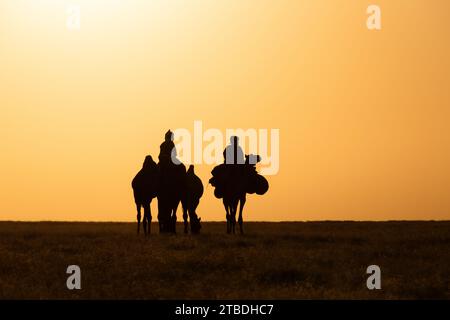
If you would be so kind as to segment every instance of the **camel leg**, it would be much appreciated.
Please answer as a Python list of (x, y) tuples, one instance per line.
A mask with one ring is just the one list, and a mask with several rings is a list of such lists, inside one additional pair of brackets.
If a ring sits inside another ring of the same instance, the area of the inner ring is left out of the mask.
[(229, 207), (224, 199), (223, 202), (226, 212), (227, 228), (227, 232), (228, 234), (231, 233), (231, 218), (230, 214)]
[(232, 223), (232, 233), (235, 234), (236, 219), (236, 215), (238, 203), (238, 201), (235, 201), (232, 206), (232, 213), (231, 217)]
[(191, 228), (191, 232), (197, 234), (199, 233), (201, 228), (200, 221), (200, 220), (196, 213), (196, 208), (198, 207), (199, 203), (199, 199), (194, 199), (192, 202), (190, 207), (188, 211)]
[[(188, 219), (188, 210), (187, 206), (182, 206), (183, 212), (184, 228), (184, 233), (187, 234), (188, 232), (188, 224), (189, 226)], [(192, 219), (191, 222), (192, 224)]]
[(147, 202), (144, 206), (144, 213), (143, 226), (145, 235), (149, 234), (148, 233), (148, 221), (149, 217), (148, 217), (150, 213), (150, 204), (148, 203)]
[(162, 233), (163, 231), (163, 207), (161, 203), (162, 200), (159, 197), (158, 200), (158, 215), (157, 215), (159, 226), (159, 232)]
[(140, 204), (136, 204), (137, 212), (137, 234), (139, 234), (140, 230), (141, 214), (141, 206)]
[(179, 203), (176, 203), (172, 211), (171, 220), (171, 231), (174, 233), (176, 233), (176, 226), (177, 216), (176, 214)]
[(147, 226), (148, 234), (152, 233), (151, 232), (151, 224), (152, 218), (151, 211), (151, 207), (150, 203), (148, 207), (147, 222), (148, 222)]
[(232, 220), (233, 224), (233, 234), (237, 233), (235, 232), (236, 226), (236, 222), (237, 206), (237, 202), (235, 206), (236, 207), (234, 207)]
[(143, 224), (144, 234), (146, 237), (147, 233), (147, 221), (144, 213)]
[(242, 198), (241, 196), (240, 203), (239, 214), (238, 221), (240, 228), (240, 233), (242, 234), (244, 233), (243, 228), (243, 214), (242, 216), (244, 206), (246, 201), (246, 197), (245, 194)]
[(171, 230), (171, 218), (172, 210), (170, 207), (164, 206), (163, 205), (163, 209), (161, 213), (161, 232), (164, 233), (169, 233)]
[(191, 229), (191, 233), (195, 234), (198, 233), (199, 233), (200, 227), (200, 223), (196, 214), (195, 209), (191, 208), (187, 211), (189, 212), (189, 217)]

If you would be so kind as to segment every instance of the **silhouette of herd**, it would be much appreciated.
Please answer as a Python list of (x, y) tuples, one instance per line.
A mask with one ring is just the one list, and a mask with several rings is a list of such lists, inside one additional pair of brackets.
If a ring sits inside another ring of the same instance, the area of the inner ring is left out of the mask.
[[(184, 227), (184, 233), (189, 233), (189, 226), (192, 234), (199, 234), (201, 227), (201, 218), (197, 215), (196, 210), (204, 191), (203, 183), (194, 171), (194, 166), (190, 165), (187, 171), (185, 166), (177, 157), (173, 133), (169, 130), (165, 135), (165, 140), (160, 146), (160, 152), (157, 164), (150, 155), (146, 156), (142, 168), (134, 178), (132, 182), (132, 187), (137, 210), (137, 233), (140, 232), (141, 218), (145, 235), (150, 234), (150, 228), (152, 219), (151, 210), (151, 202), (156, 197), (158, 202), (158, 220), (160, 233), (176, 233), (177, 209), (181, 201), (183, 213)], [(233, 136), (223, 153), (224, 163), (217, 166), (212, 170), (212, 178), (208, 181), (215, 189), (214, 193), (217, 199), (222, 199), (226, 211), (227, 233), (235, 233), (237, 209), (239, 205), (239, 212), (238, 221), (241, 233), (243, 233), (243, 219), (242, 215), (247, 193), (262, 195), (266, 193), (269, 187), (267, 180), (256, 172), (256, 163), (261, 161), (260, 155), (244, 155), (238, 143), (238, 137)], [(141, 212), (142, 208), (144, 212), (143, 218)]]

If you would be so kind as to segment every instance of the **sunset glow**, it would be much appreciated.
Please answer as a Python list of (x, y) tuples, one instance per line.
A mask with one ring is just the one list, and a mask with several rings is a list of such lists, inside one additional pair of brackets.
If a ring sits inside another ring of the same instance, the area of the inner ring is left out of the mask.
[[(0, 178), (0, 220), (135, 221), (131, 182), (148, 153), (156, 159), (166, 130), (181, 128), (193, 130), (195, 120), (201, 121), (206, 128), (280, 129), (280, 161), (278, 174), (267, 177), (271, 187), (264, 197), (248, 196), (245, 220), (412, 220), (450, 219), (450, 40), (449, 0), (376, 0), (382, 11), (382, 31), (369, 31), (366, 27), (366, 9), (370, 2), (360, 0), (340, 1), (336, 0), (294, 1), (218, 0), (214, 1), (148, 0), (109, 1), (105, 0), (66, 1), (1, 0), (0, 5)], [(197, 211), (203, 220), (225, 220), (222, 204), (207, 185), (213, 165), (202, 164), (195, 167), (206, 189)], [(80, 30), (67, 29), (67, 5), (78, 5), (80, 9)], [(151, 206), (156, 217), (155, 200)]]

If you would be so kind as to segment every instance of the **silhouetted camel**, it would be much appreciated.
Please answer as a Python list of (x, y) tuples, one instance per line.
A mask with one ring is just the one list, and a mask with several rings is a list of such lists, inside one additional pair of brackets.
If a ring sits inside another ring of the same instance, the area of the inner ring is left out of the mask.
[(267, 180), (256, 172), (255, 164), (261, 160), (260, 156), (248, 155), (247, 154), (245, 164), (222, 164), (214, 168), (212, 172), (213, 178), (210, 179), (210, 183), (216, 188), (214, 193), (217, 198), (222, 198), (226, 213), (227, 225), (227, 233), (235, 233), (236, 216), (239, 205), (239, 214), (238, 221), (240, 228), (240, 232), (243, 233), (243, 209), (245, 205), (247, 193), (253, 194), (254, 193), (261, 195), (266, 193), (269, 186)]
[(132, 181), (132, 185), (137, 211), (137, 232), (139, 235), (141, 218), (141, 207), (144, 207), (144, 213), (143, 222), (144, 232), (146, 235), (150, 233), (152, 216), (151, 215), (151, 210), (150, 206), (152, 199), (157, 196), (158, 182), (159, 170), (157, 164), (153, 160), (151, 156), (146, 156), (142, 168), (134, 178)]
[(185, 187), (182, 196), (183, 217), (184, 221), (184, 232), (188, 234), (188, 215), (189, 219), (192, 233), (195, 234), (199, 233), (201, 228), (201, 223), (200, 225), (201, 218), (198, 217), (196, 213), (196, 209), (199, 204), (200, 199), (203, 194), (204, 188), (201, 179), (197, 176), (195, 174), (193, 165), (190, 166), (186, 174)]

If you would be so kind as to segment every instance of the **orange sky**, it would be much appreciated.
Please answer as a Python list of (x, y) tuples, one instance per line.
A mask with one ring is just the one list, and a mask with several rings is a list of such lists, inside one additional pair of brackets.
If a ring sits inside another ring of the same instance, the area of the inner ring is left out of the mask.
[[(174, 0), (70, 0), (1, 0), (0, 8), (0, 220), (91, 220), (134, 221), (135, 215), (130, 182), (141, 166), (146, 153), (157, 156), (166, 129), (185, 128), (192, 130), (194, 121), (201, 120), (205, 128), (280, 128), (280, 172), (268, 178), (271, 188), (264, 197), (249, 196), (244, 214), (244, 220), (321, 220), (450, 219), (450, 18), (450, 2), (446, 0), (349, 0), (279, 1), (255, 0), (178, 1)], [(221, 201), (213, 197), (213, 188), (209, 185), (197, 211), (203, 220), (225, 220)], [(382, 12), (382, 31), (369, 31), (366, 27), (366, 7), (373, 3), (380, 5)], [(69, 3), (81, 5), (81, 30), (72, 32), (66, 28), (66, 7)], [(212, 166), (197, 166), (197, 172), (206, 186)]]

